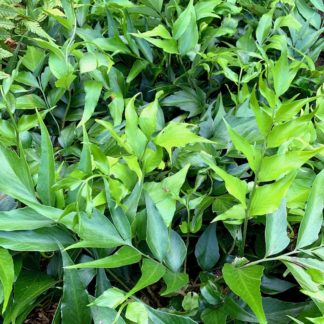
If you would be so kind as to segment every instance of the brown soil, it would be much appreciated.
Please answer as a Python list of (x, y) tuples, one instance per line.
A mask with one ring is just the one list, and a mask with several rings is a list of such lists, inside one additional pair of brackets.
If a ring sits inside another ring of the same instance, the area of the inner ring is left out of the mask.
[(38, 307), (37, 307), (30, 313), (28, 317), (24, 322), (24, 324), (48, 324), (52, 322), (54, 315), (58, 305), (57, 303), (52, 303), (49, 301), (47, 302), (46, 302), (42, 305)]

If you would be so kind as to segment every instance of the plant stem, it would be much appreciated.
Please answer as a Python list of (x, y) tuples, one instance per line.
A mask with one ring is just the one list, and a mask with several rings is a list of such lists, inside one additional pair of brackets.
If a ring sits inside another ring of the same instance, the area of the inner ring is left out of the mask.
[(187, 266), (187, 261), (188, 251), (190, 240), (190, 217), (191, 219), (190, 212), (189, 203), (189, 199), (186, 199), (186, 203), (187, 217), (187, 225), (186, 246), (187, 254), (186, 252), (186, 257), (184, 263), (184, 272), (186, 272)]
[(72, 95), (71, 96), (71, 91), (69, 88), (68, 93), (68, 100), (66, 108), (64, 114), (62, 121), (61, 128), (63, 129), (65, 125), (66, 119), (70, 108)]

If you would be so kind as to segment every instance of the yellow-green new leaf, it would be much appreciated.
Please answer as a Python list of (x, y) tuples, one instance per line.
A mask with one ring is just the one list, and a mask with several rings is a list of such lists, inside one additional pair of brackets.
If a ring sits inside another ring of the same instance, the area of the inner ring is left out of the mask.
[(222, 178), (225, 183), (225, 186), (229, 193), (239, 201), (245, 209), (246, 205), (247, 183), (229, 174), (225, 171), (219, 167), (215, 165), (215, 163), (211, 161), (210, 157), (206, 154), (203, 157), (204, 162), (221, 178)]
[(66, 267), (69, 269), (80, 268), (116, 268), (132, 264), (137, 263), (141, 260), (141, 253), (135, 249), (129, 246), (122, 246), (118, 251), (111, 255), (107, 257), (99, 259), (94, 261), (86, 262)]
[(251, 169), (255, 171), (259, 162), (259, 152), (249, 143), (247, 139), (242, 136), (233, 129), (232, 129), (228, 123), (224, 120), (225, 123), (229, 134), (234, 145), (236, 149), (243, 153), (244, 155), (247, 159), (251, 168)]
[(267, 322), (263, 308), (262, 303), (260, 288), (261, 284), (261, 278), (263, 273), (264, 267), (259, 265), (255, 265), (247, 267), (241, 268), (236, 268), (234, 265), (226, 263), (223, 268), (223, 276), (226, 283), (233, 292), (245, 301), (255, 314), (259, 321), (259, 323), (265, 324)]
[(296, 174), (294, 171), (276, 182), (269, 184), (257, 187), (251, 199), (250, 214), (252, 216), (263, 215), (275, 212), (278, 208), (282, 199), (285, 195), (287, 191), (294, 179)]
[(276, 179), (283, 175), (288, 173), (299, 168), (310, 159), (317, 154), (324, 152), (324, 146), (315, 149), (311, 151), (293, 151), (282, 154), (278, 154), (270, 156), (264, 157), (262, 160), (260, 170), (258, 176), (259, 181), (271, 181)]
[(182, 147), (188, 144), (199, 143), (199, 142), (206, 143), (213, 143), (206, 139), (195, 134), (189, 129), (190, 125), (185, 123), (180, 123), (170, 122), (157, 136), (154, 141), (158, 145), (166, 149), (171, 158), (171, 152), (172, 148), (177, 147)]

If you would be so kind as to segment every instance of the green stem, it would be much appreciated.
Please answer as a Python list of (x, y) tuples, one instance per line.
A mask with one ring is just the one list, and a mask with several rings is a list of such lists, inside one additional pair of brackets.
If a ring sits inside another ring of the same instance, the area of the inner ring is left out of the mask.
[(72, 95), (71, 96), (71, 91), (69, 88), (68, 93), (68, 101), (64, 114), (62, 121), (61, 128), (63, 129), (65, 125), (67, 116), (71, 105), (71, 101)]
[(190, 240), (190, 220), (191, 218), (189, 204), (189, 199), (186, 199), (186, 203), (187, 217), (187, 227), (186, 244), (186, 248), (187, 252), (186, 257), (184, 263), (184, 272), (186, 272), (187, 266), (187, 261), (188, 251)]

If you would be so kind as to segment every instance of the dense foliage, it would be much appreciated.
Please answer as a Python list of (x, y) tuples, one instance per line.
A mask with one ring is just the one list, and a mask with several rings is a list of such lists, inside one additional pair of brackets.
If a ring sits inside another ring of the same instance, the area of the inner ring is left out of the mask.
[(324, 45), (322, 15), (324, 8), (322, 0), (133, 0), (25, 0), (2, 0), (0, 6), (0, 264), (0, 300), (3, 323), (24, 323), (35, 308), (50, 303), (56, 307), (53, 323), (77, 324), (98, 323), (176, 323), (324, 323), (324, 246), (323, 223), (324, 188), (324, 78), (321, 54)]

